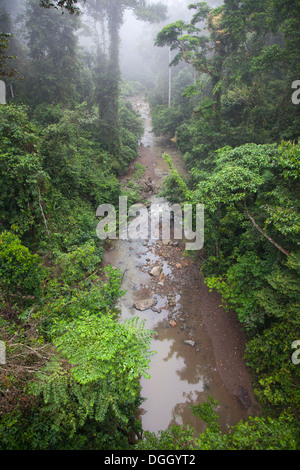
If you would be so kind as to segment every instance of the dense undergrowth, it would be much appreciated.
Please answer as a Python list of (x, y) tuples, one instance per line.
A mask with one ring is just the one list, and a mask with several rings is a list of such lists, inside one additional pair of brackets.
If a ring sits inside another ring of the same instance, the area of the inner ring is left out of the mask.
[[(118, 180), (137, 155), (138, 143), (143, 131), (141, 119), (126, 99), (127, 86), (122, 87), (117, 74), (104, 89), (104, 81), (108, 82), (109, 64), (115, 63), (115, 57), (104, 57), (99, 49), (93, 60), (81, 53), (76, 36), (79, 18), (41, 8), (37, 0), (24, 1), (23, 23), (27, 41), (22, 46), (20, 32), (12, 38), (7, 35), (2, 43), (3, 75), (8, 90), (14, 89), (14, 97), (7, 95), (8, 104), (0, 105), (0, 338), (6, 349), (6, 363), (0, 367), (0, 450), (75, 449), (93, 449), (128, 448), (142, 429), (134, 414), (141, 401), (139, 378), (147, 373), (151, 335), (136, 318), (120, 324), (115, 303), (123, 293), (121, 289), (122, 272), (109, 266), (104, 268), (102, 262), (105, 241), (98, 239), (96, 209), (103, 203), (118, 205), (120, 194), (125, 195)], [(11, 20), (6, 11), (1, 11), (0, 22), (3, 31), (11, 31)], [(19, 57), (16, 61), (19, 76), (9, 74), (7, 65), (13, 53)], [(107, 96), (111, 106), (115, 106), (113, 116), (101, 113)], [(100, 59), (106, 73), (97, 74)], [(111, 127), (114, 118), (114, 135), (104, 130)], [(117, 87), (113, 96), (110, 86)], [(128, 190), (129, 199), (135, 196)]]
[(114, 304), (121, 295), (121, 272), (110, 267), (102, 268), (103, 243), (96, 235), (96, 208), (103, 203), (117, 203), (121, 192), (118, 177), (136, 155), (138, 141), (141, 131), (140, 121), (127, 102), (121, 106), (122, 133), (124, 137), (124, 151), (119, 161), (102, 148), (95, 131), (97, 119), (96, 110), (83, 103), (73, 109), (45, 104), (38, 106), (29, 117), (30, 110), (22, 105), (2, 105), (0, 120), (1, 145), (0, 175), (2, 192), (1, 197), (0, 273), (1, 279), (1, 339), (6, 345), (7, 364), (1, 367), (1, 449), (93, 448), (126, 447), (135, 426), (134, 412), (140, 400), (138, 377), (147, 370), (150, 334), (134, 321), (120, 326)]
[[(157, 37), (157, 46), (168, 46), (174, 51), (172, 65), (179, 65), (179, 70), (173, 82), (171, 104), (156, 88), (150, 96), (154, 133), (167, 133), (182, 151), (190, 176), (183, 180), (174, 169), (170, 157), (165, 156), (171, 171), (164, 184), (163, 194), (172, 202), (202, 203), (205, 207), (205, 239), (202, 270), (207, 285), (221, 293), (224, 306), (235, 313), (248, 338), (245, 355), (245, 360), (252, 374), (255, 394), (262, 408), (262, 416), (240, 424), (224, 436), (209, 425), (207, 434), (195, 438), (189, 429), (180, 434), (180, 429), (169, 430), (156, 437), (149, 435), (144, 445), (173, 448), (188, 446), (199, 448), (268, 449), (299, 448), (299, 384), (300, 370), (295, 349), (300, 337), (299, 313), (300, 301), (299, 276), (299, 171), (300, 167), (299, 120), (299, 106), (293, 102), (292, 97), (295, 75), (295, 45), (299, 43), (298, 15), (299, 2), (288, 6), (276, 1), (261, 2), (225, 1), (223, 5), (213, 10), (203, 3), (189, 6), (194, 14), (190, 22), (180, 20), (163, 28)], [(198, 78), (191, 76), (191, 68)], [(182, 93), (182, 82), (187, 85)]]
[[(7, 105), (0, 105), (0, 339), (6, 347), (6, 362), (0, 368), (0, 450), (77, 449), (299, 449), (299, 363), (292, 361), (293, 343), (299, 339), (299, 106), (291, 102), (292, 84), (299, 76), (299, 2), (226, 0), (222, 6), (212, 9), (202, 2), (189, 7), (195, 13), (189, 24), (181, 20), (164, 28), (157, 38), (157, 46), (169, 46), (177, 55), (172, 59), (178, 73), (173, 76), (172, 101), (169, 107), (160, 79), (149, 93), (154, 131), (174, 139), (183, 154), (190, 176), (185, 181), (173, 169), (164, 184), (164, 194), (175, 202), (199, 202), (205, 204), (205, 244), (203, 274), (209, 287), (221, 293), (226, 307), (234, 310), (248, 337), (245, 360), (252, 371), (255, 391), (263, 410), (262, 416), (249, 419), (224, 433), (220, 432), (213, 398), (193, 408), (194, 413), (207, 423), (206, 431), (198, 436), (192, 428), (181, 426), (142, 436), (141, 425), (134, 414), (141, 403), (139, 377), (147, 374), (151, 333), (135, 318), (120, 325), (115, 304), (120, 297), (122, 273), (112, 267), (102, 268), (104, 244), (96, 235), (96, 208), (103, 203), (118, 205), (119, 195), (127, 195), (130, 202), (137, 202), (139, 182), (132, 178), (124, 193), (118, 179), (137, 155), (138, 143), (143, 131), (141, 121), (121, 92), (118, 62), (118, 31), (127, 2), (97, 0), (88, 5), (88, 13), (96, 22), (107, 21), (110, 48), (106, 49), (97, 41), (93, 56), (79, 47), (77, 34), (81, 17), (40, 8), (38, 0), (24, 0), (25, 9), (20, 16), (22, 34), (8, 35), (15, 27), (6, 11), (1, 11), (0, 73), (11, 93)], [(130, 2), (139, 17), (157, 18), (155, 9), (145, 10), (145, 2)], [(136, 166), (137, 176), (143, 170)]]

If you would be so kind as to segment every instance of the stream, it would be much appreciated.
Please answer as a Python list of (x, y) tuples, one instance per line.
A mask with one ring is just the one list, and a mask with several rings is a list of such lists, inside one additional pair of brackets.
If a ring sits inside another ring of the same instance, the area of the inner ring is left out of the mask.
[[(162, 430), (173, 424), (192, 425), (199, 433), (205, 429), (205, 424), (191, 413), (190, 405), (202, 403), (211, 395), (218, 403), (217, 411), (222, 432), (246, 417), (257, 414), (257, 408), (251, 385), (251, 377), (243, 359), (246, 339), (239, 327), (234, 314), (226, 312), (220, 305), (222, 301), (217, 293), (209, 291), (200, 273), (201, 253), (191, 254), (185, 251), (182, 241), (171, 240), (168, 244), (165, 240), (138, 239), (136, 240), (115, 240), (111, 248), (105, 251), (104, 263), (123, 270), (122, 288), (127, 292), (118, 302), (121, 319), (137, 316), (146, 320), (145, 327), (156, 332), (152, 340), (152, 349), (157, 353), (152, 357), (149, 372), (151, 379), (141, 379), (142, 396), (146, 399), (139, 410), (139, 414), (144, 430), (155, 432)], [(141, 141), (139, 155), (136, 161), (146, 166), (145, 181), (150, 177), (156, 188), (153, 194), (148, 193), (147, 198), (151, 203), (164, 202), (157, 194), (169, 170), (162, 156), (165, 151), (171, 156), (175, 169), (182, 175), (186, 173), (182, 156), (174, 143), (162, 138), (155, 137), (151, 131), (151, 120), (149, 106), (142, 96), (130, 99), (135, 109), (140, 113), (144, 123), (144, 134)], [(160, 268), (158, 277), (149, 273), (155, 265)], [(133, 170), (133, 164), (126, 178)]]

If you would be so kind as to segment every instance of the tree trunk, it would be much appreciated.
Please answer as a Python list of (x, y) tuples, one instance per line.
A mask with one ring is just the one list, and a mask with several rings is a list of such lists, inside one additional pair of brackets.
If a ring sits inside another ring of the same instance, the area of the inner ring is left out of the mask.
[[(104, 49), (100, 52), (98, 59), (98, 88), (97, 99), (99, 107), (99, 125), (100, 139), (105, 148), (112, 156), (118, 158), (120, 155), (120, 149), (121, 145), (120, 141), (119, 122), (119, 87), (121, 75), (119, 65), (119, 29), (122, 23), (123, 12), (123, 8), (119, 1), (115, 0), (110, 0), (106, 7), (108, 27), (109, 40), (108, 59), (105, 55)], [(103, 38), (104, 45), (105, 47), (105, 38)]]
[(108, 82), (110, 103), (109, 108), (107, 111), (106, 121), (108, 128), (108, 150), (115, 156), (119, 156), (120, 152), (119, 114), (119, 89), (120, 81), (119, 52), (119, 29), (122, 23), (123, 10), (118, 1), (115, 0), (110, 2), (108, 9), (108, 28), (110, 39), (108, 73)]
[[(171, 105), (172, 93), (172, 69), (169, 65), (169, 91), (168, 104), (169, 109)], [(172, 59), (171, 47), (170, 49), (169, 47), (169, 64), (171, 63)]]

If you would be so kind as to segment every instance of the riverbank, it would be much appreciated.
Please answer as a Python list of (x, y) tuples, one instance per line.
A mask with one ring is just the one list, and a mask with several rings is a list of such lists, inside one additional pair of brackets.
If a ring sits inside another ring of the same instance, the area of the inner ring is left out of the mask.
[[(153, 349), (157, 351), (151, 363), (150, 380), (142, 380), (142, 396), (147, 398), (141, 410), (141, 417), (144, 429), (155, 432), (172, 424), (191, 424), (200, 432), (203, 428), (203, 424), (191, 414), (190, 405), (203, 402), (211, 394), (219, 403), (218, 411), (222, 430), (258, 412), (251, 384), (250, 374), (243, 360), (246, 338), (241, 330), (233, 312), (228, 313), (220, 306), (221, 302), (220, 296), (215, 292), (209, 292), (200, 273), (201, 263), (201, 253), (191, 256), (184, 249), (184, 245), (179, 241), (166, 242), (149, 240), (136, 240), (134, 241), (117, 241), (112, 250), (105, 254), (105, 262), (124, 269), (123, 288), (128, 292), (119, 302), (122, 317), (137, 315), (146, 320), (146, 327), (157, 331), (153, 341)], [(141, 142), (138, 158), (132, 164), (127, 175), (123, 179), (124, 184), (133, 172), (135, 163), (141, 163), (145, 168), (145, 172), (140, 182), (142, 188), (141, 197), (153, 202), (157, 200), (163, 181), (169, 170), (162, 157), (164, 151), (171, 155), (176, 170), (181, 174), (185, 171), (183, 161), (174, 143), (160, 138), (155, 138), (151, 132), (151, 119), (148, 104), (140, 97), (132, 99), (132, 103), (144, 120), (145, 132)], [(137, 302), (150, 300), (145, 309)], [(155, 266), (159, 275), (150, 274)], [(153, 186), (153, 191), (149, 191), (149, 180)]]

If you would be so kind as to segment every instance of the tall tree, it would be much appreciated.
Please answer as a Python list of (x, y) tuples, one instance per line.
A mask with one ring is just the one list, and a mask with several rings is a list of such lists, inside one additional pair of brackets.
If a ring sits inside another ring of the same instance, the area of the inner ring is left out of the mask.
[[(100, 64), (104, 68), (105, 72), (103, 74), (103, 68), (100, 72), (99, 77), (98, 95), (100, 132), (101, 141), (105, 142), (107, 148), (113, 156), (119, 157), (121, 152), (121, 145), (119, 131), (119, 88), (121, 77), (119, 62), (119, 42), (120, 44), (119, 31), (124, 19), (124, 14), (127, 9), (133, 10), (138, 19), (150, 22), (154, 22), (165, 19), (166, 9), (162, 4), (151, 5), (145, 0), (95, 0), (86, 3), (87, 11), (90, 15), (98, 17), (101, 22), (106, 21), (109, 38), (109, 47), (107, 61), (104, 60), (104, 55), (106, 51), (102, 49), (100, 53)], [(105, 31), (102, 24), (102, 31)], [(107, 41), (103, 40), (104, 45)]]
[[(220, 95), (217, 86), (220, 80), (222, 65), (222, 56), (224, 55), (223, 32), (219, 29), (220, 13), (219, 9), (213, 10), (204, 2), (195, 4), (191, 4), (188, 8), (195, 11), (194, 15), (189, 23), (179, 20), (169, 25), (165, 26), (157, 36), (156, 45), (160, 47), (169, 46), (171, 51), (176, 50), (178, 51), (169, 65), (176, 65), (182, 60), (192, 65), (200, 73), (208, 75), (211, 79), (214, 97), (214, 109), (217, 116), (219, 109), (219, 101)], [(212, 33), (210, 38), (203, 28), (206, 21), (208, 24), (208, 28)]]
[(15, 56), (17, 50), (17, 46), (12, 33), (13, 28), (12, 27), (11, 17), (5, 8), (1, 8), (0, 11), (0, 78), (10, 78), (18, 74), (13, 60)]
[[(99, 113), (99, 131), (101, 140), (112, 155), (119, 158), (121, 151), (121, 145), (119, 131), (119, 87), (121, 76), (119, 64), (119, 31), (123, 21), (125, 11), (129, 9), (134, 11), (137, 18), (143, 21), (152, 22), (156, 22), (161, 21), (166, 18), (167, 7), (161, 4), (150, 4), (145, 0), (90, 0), (84, 3), (86, 3), (88, 13), (107, 22), (107, 26), (109, 37), (109, 55), (106, 63), (102, 54), (98, 54), (98, 68), (102, 69), (99, 75), (98, 95)], [(67, 10), (71, 13), (79, 13), (78, 0), (40, 0), (40, 5), (47, 8), (53, 7), (57, 9)], [(103, 74), (103, 67), (105, 71)]]
[(25, 14), (29, 54), (31, 62), (30, 71), (30, 80), (28, 80), (28, 92), (31, 97), (33, 104), (38, 104), (44, 102), (71, 104), (74, 100), (76, 93), (76, 86), (78, 74), (77, 39), (75, 32), (79, 26), (79, 20), (78, 16), (63, 15), (59, 12), (54, 10), (47, 11), (40, 8), (39, 0), (27, 0), (27, 6)]

